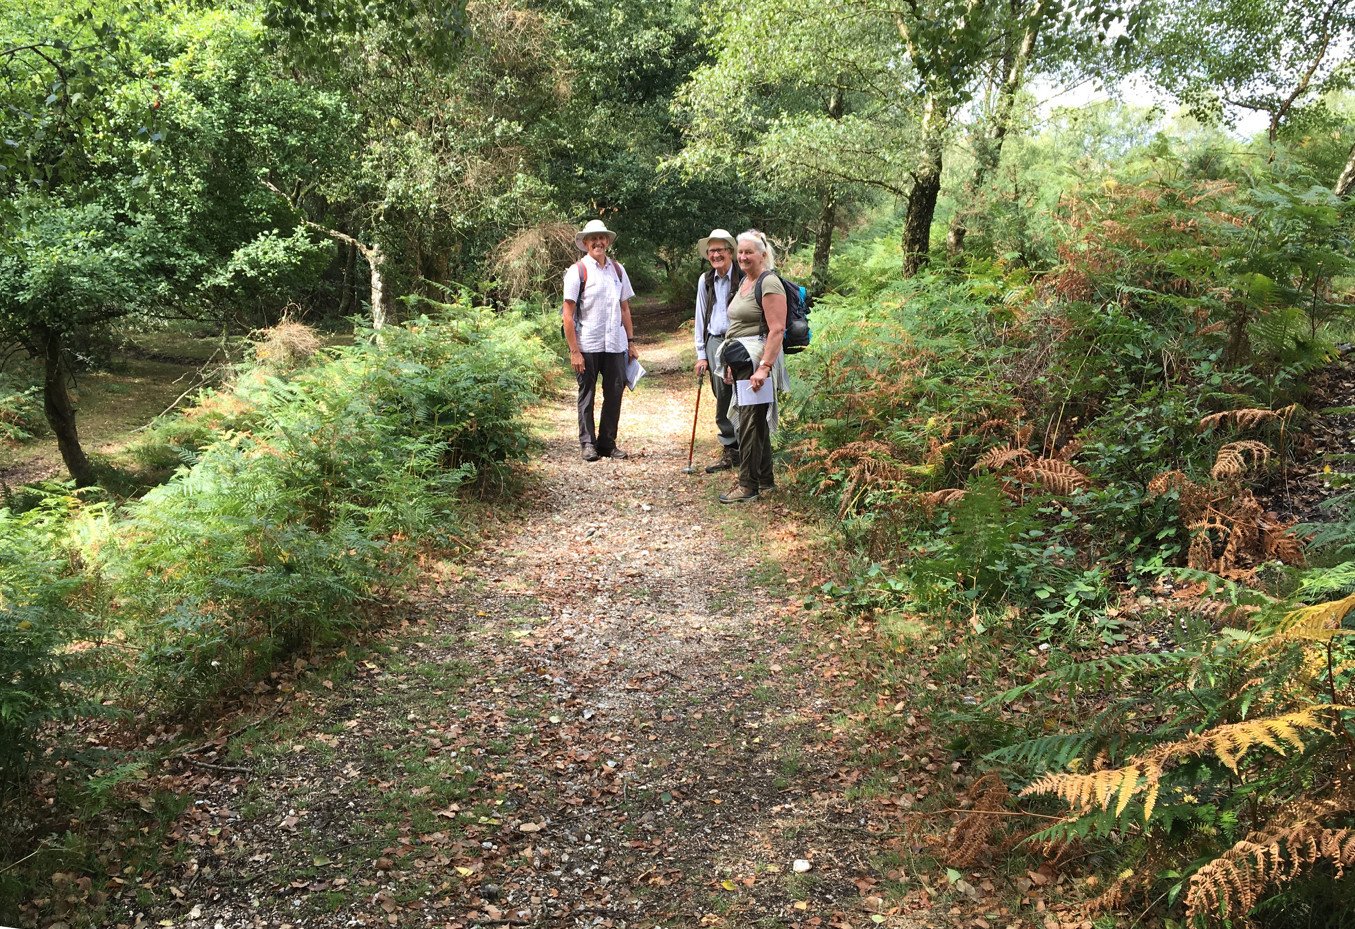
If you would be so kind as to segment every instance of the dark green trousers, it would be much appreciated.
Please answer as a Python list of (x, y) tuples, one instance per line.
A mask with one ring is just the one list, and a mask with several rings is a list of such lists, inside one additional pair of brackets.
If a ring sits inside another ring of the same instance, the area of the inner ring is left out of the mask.
[(766, 490), (775, 486), (773, 470), (770, 428), (768, 420), (769, 403), (738, 408), (738, 443), (740, 455), (739, 482), (742, 487)]

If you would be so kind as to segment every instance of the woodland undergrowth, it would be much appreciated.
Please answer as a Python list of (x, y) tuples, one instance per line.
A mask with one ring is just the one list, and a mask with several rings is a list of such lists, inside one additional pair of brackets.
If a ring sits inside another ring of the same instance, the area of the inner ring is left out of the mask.
[(837, 514), (848, 543), (865, 554), (852, 575), (823, 589), (841, 613), (931, 625), (954, 679), (929, 695), (936, 730), (949, 733), (963, 774), (950, 786), (959, 806), (973, 810), (948, 826), (938, 813), (930, 847), (939, 865), (968, 869), (1004, 855), (1033, 856), (1084, 877), (1067, 905), (1087, 918), (1152, 917), (1192, 925), (1336, 925), (1355, 912), (1355, 893), (1340, 878), (1355, 859), (1355, 701), (1350, 616), (1355, 608), (1355, 512), (1348, 497), (1332, 500), (1329, 523), (1297, 526), (1275, 514), (1261, 488), (1283, 486), (1289, 464), (1305, 452), (1309, 376), (1337, 358), (1350, 329), (1354, 205), (1300, 179), (1243, 182), (1184, 179), (1179, 169), (1066, 197), (1055, 215), (1055, 258), (1042, 269), (991, 260), (899, 282), (881, 271), (898, 259), (895, 235), (850, 242), (835, 266), (837, 289), (815, 306), (815, 346), (797, 361), (796, 417), (782, 448), (795, 478)]
[(149, 467), (176, 467), (170, 478), (138, 499), (118, 501), (61, 485), (24, 489), (0, 506), (0, 802), (11, 812), (0, 832), (0, 917), (54, 873), (68, 873), (98, 831), (79, 821), (109, 810), (119, 781), (138, 777), (145, 766), (116, 748), (127, 741), (109, 737), (85, 746), (71, 722), (99, 720), (134, 732), (156, 718), (186, 719), (254, 686), (291, 657), (381, 623), (380, 602), (417, 572), (421, 553), (446, 542), (466, 525), (465, 489), (503, 490), (508, 464), (527, 455), (532, 441), (521, 413), (536, 399), (545, 373), (539, 321), (458, 304), (439, 307), (441, 315), (362, 334), (349, 346), (321, 351), (311, 332), (292, 324), (261, 334), (253, 359), (223, 388), (202, 394), (189, 409), (155, 424), (136, 450)]

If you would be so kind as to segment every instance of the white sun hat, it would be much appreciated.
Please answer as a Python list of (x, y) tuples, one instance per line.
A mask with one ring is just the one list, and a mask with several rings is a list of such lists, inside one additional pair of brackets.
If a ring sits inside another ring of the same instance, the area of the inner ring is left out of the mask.
[(705, 259), (709, 244), (713, 240), (725, 241), (729, 244), (731, 251), (737, 250), (737, 241), (734, 235), (725, 229), (718, 228), (711, 231), (709, 236), (703, 238), (698, 241), (697, 245), (699, 256)]
[(587, 236), (598, 234), (606, 234), (609, 238), (609, 246), (617, 238), (617, 233), (607, 229), (603, 221), (599, 219), (589, 221), (580, 232), (576, 234), (575, 240), (577, 248), (583, 252), (587, 251), (583, 241)]

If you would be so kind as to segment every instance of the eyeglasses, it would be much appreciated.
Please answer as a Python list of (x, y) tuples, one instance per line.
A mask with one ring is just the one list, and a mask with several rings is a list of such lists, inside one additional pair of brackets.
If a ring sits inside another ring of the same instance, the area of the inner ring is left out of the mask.
[(724, 247), (711, 247), (707, 249), (707, 255), (725, 254), (729, 254), (729, 249)]

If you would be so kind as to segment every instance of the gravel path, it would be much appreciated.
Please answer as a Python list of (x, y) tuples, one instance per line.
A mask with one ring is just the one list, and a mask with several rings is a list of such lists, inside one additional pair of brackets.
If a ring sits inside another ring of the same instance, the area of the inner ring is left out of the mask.
[[(678, 335), (641, 344), (649, 377), (624, 400), (621, 443), (631, 459), (583, 463), (573, 436), (572, 397), (559, 397), (542, 409), (546, 451), (534, 462), (520, 504), (469, 559), (431, 565), (408, 622), (339, 668), (304, 669), (283, 713), (202, 760), (241, 772), (205, 771), (199, 794), (174, 832), (184, 862), (172, 879), (141, 883), (141, 901), (125, 917), (190, 927), (283, 926), (912, 926), (884, 901), (899, 861), (897, 808), (859, 791), (871, 774), (851, 768), (842, 707), (833, 706), (834, 642), (800, 612), (795, 580), (782, 569), (813, 543), (772, 498), (732, 509), (714, 502), (729, 476), (684, 475), (695, 384)], [(713, 423), (703, 414), (697, 464), (714, 458)]]

